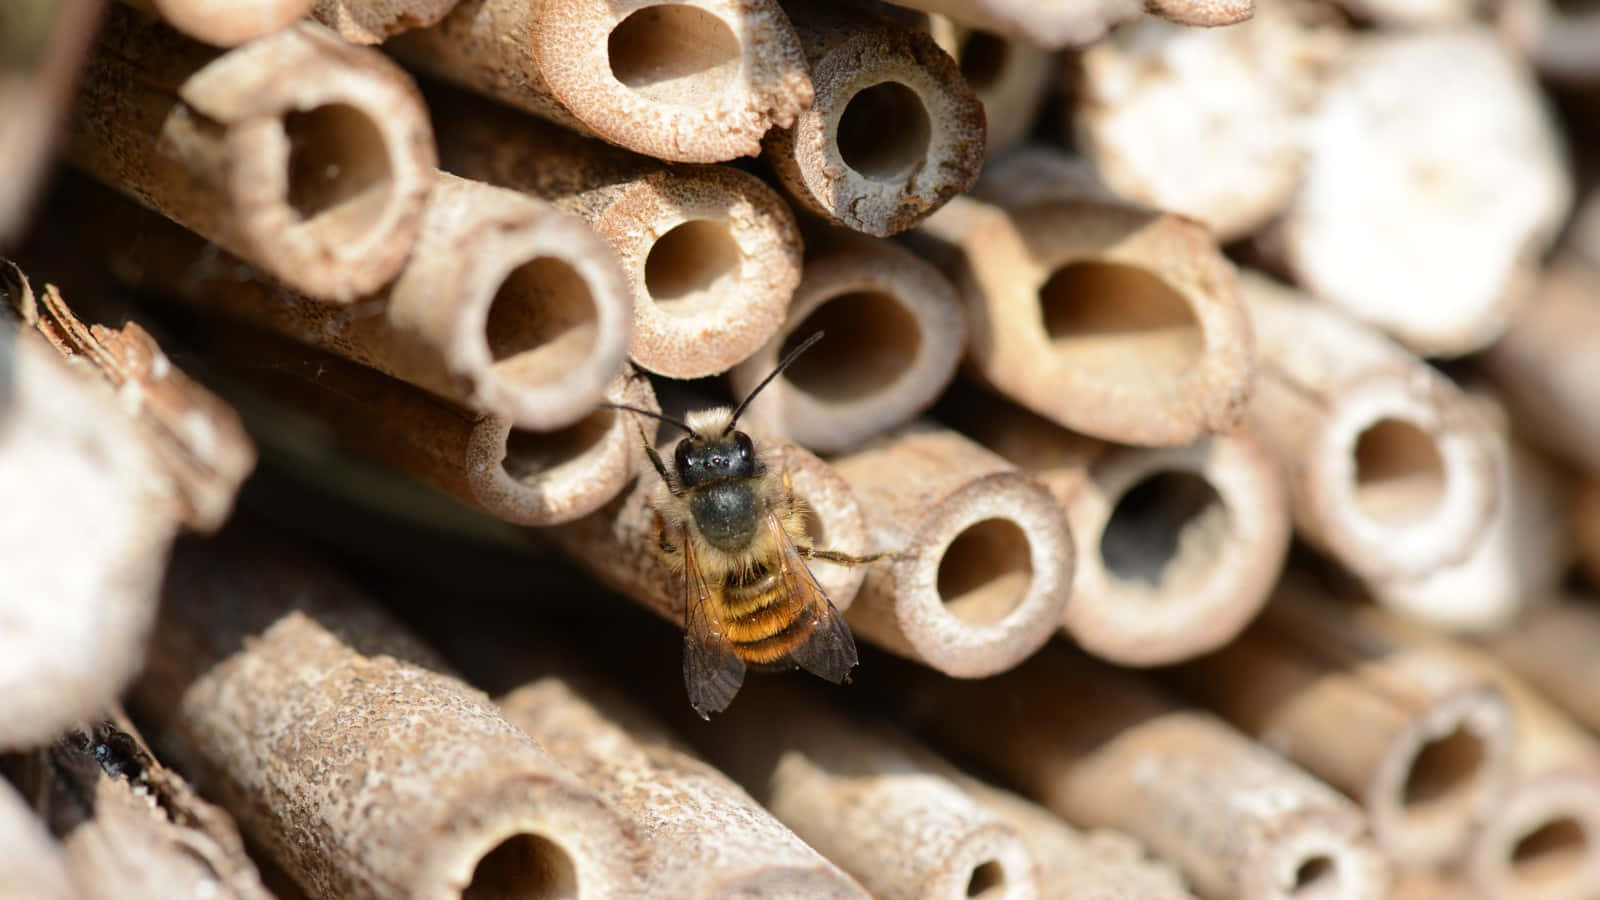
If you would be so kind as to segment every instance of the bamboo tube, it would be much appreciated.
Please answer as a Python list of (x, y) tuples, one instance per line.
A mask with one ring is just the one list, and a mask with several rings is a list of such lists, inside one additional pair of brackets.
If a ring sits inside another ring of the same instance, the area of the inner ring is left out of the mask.
[(119, 709), (98, 724), (72, 728), (51, 746), (38, 751), (27, 760), (22, 781), (48, 825), (60, 837), (63, 855), (82, 896), (89, 898), (147, 898), (214, 897), (235, 900), (271, 900), (232, 820), (220, 809), (202, 799), (182, 778), (156, 760)]
[(861, 503), (873, 547), (893, 551), (894, 557), (869, 569), (847, 618), (856, 632), (879, 646), (955, 677), (983, 678), (1011, 668), (1040, 648), (1062, 621), (1074, 572), (1073, 538), (1066, 517), (1047, 490), (1001, 458), (954, 431), (923, 421), (902, 427), (833, 462)]
[(182, 545), (174, 556), (152, 665), (134, 697), (155, 739), (237, 818), (247, 834), (312, 897), (326, 897), (615, 896), (633, 880), (636, 847), (620, 817), (539, 746), (500, 716), (485, 696), (451, 675), (426, 649), (363, 596), (309, 561), (249, 534), (236, 533), (216, 541)]
[(1389, 877), (1387, 860), (1373, 847), (1360, 811), (1346, 798), (1209, 714), (1179, 707), (1133, 675), (1053, 646), (990, 682), (957, 681), (920, 671), (897, 703), (954, 750), (984, 766), (1075, 825), (1118, 829), (1145, 843), (1156, 854), (1177, 866), (1197, 895), (1218, 900), (1286, 899), (1295, 897), (1382, 898)]
[(1600, 614), (1591, 597), (1561, 596), (1558, 602), (1540, 604), (1510, 628), (1480, 636), (1479, 640), (1500, 661), (1536, 690), (1590, 730), (1600, 731), (1600, 696), (1593, 688), (1600, 676), (1600, 657), (1593, 652), (1600, 643)]
[(981, 896), (995, 900), (1019, 900), (1038, 897), (1037, 865), (1022, 837), (943, 774), (950, 768), (901, 736), (860, 725), (800, 692), (780, 690), (776, 682), (764, 682), (755, 697), (692, 734), (702, 752), (807, 842), (857, 878), (872, 896), (888, 900)]
[(1600, 582), (1600, 478), (1586, 474), (1577, 477), (1572, 500), (1570, 536), (1574, 544), (1580, 567), (1591, 582)]
[(114, 270), (126, 281), (215, 313), (273, 330), (423, 388), (443, 398), (526, 429), (547, 430), (569, 426), (590, 412), (624, 365), (632, 318), (631, 297), (609, 247), (580, 221), (528, 197), (439, 172), (426, 209), (417, 243), (399, 276), (379, 292), (348, 306), (332, 306), (288, 289), (210, 248), (201, 238), (139, 210), (107, 217), (100, 197), (101, 242), (109, 244)]
[(1146, 445), (1183, 445), (1236, 424), (1249, 393), (1254, 369), (1253, 338), (1235, 286), (1234, 271), (1202, 226), (1185, 219), (1102, 202), (1048, 200), (1006, 208), (960, 197), (927, 221), (916, 235), (916, 245), (950, 276), (965, 303), (969, 330), (968, 363), (983, 379), (1017, 402), (1074, 430), (1116, 442)]
[(1517, 734), (1508, 702), (1490, 681), (1444, 652), (1397, 641), (1370, 628), (1301, 577), (1292, 575), (1280, 588), (1257, 624), (1219, 653), (1190, 663), (1174, 674), (1172, 680), (1238, 727), (1359, 801), (1366, 810), (1374, 839), (1390, 858), (1407, 867), (1436, 867), (1462, 859), (1479, 825), (1495, 816), (1511, 782)]
[[(1135, 0), (1098, 0), (1094, 3), (1045, 5), (1024, 0), (895, 0), (900, 5), (943, 16), (960, 25), (1024, 41), (1049, 49), (1058, 49), (1089, 44), (1103, 35), (1111, 26), (1140, 15), (1141, 4)], [(1229, 0), (1224, 0), (1223, 6), (1233, 5)]]
[(1004, 401), (976, 391), (950, 395), (939, 410), (951, 424), (1043, 484), (1065, 510), (1075, 546), (1077, 566), (1064, 620), (1065, 633), (1092, 655), (1126, 666), (1166, 665), (1217, 649), (1233, 639), (1261, 609), (1280, 573), (1291, 535), (1287, 490), (1274, 458), (1255, 436), (1244, 430), (1206, 438), (1184, 448), (1120, 448), (1076, 435)]
[(11, 0), (0, 24), (0, 124), (0, 171), (7, 174), (0, 182), (0, 248), (9, 248), (19, 240), (29, 219), (37, 191), (43, 186), (83, 58), (87, 52), (105, 2), (96, 0)]
[(463, 0), (437, 26), (409, 32), (390, 43), (390, 48), (409, 64), (566, 127), (652, 157), (677, 162), (712, 163), (756, 154), (769, 127), (787, 127), (812, 100), (813, 92), (798, 41), (782, 9), (773, 0), (676, 0), (652, 5), (587, 2), (547, 3), (534, 0)]
[(823, 453), (846, 451), (883, 431), (901, 425), (931, 405), (953, 376), (965, 343), (965, 323), (953, 286), (938, 270), (895, 243), (836, 233), (812, 237), (809, 256), (783, 326), (772, 340), (730, 371), (728, 379), (736, 394), (743, 397), (756, 388), (790, 349), (816, 332), (825, 331), (825, 339), (797, 359), (750, 403), (744, 421)]
[(80, 895), (73, 884), (60, 848), (23, 799), (5, 778), (0, 778), (0, 900), (73, 900)]
[(955, 60), (964, 80), (979, 99), (984, 111), (986, 123), (986, 156), (992, 157), (1024, 139), (1031, 131), (1059, 75), (1059, 60), (1048, 51), (1029, 42), (959, 25), (943, 15), (928, 15), (928, 31), (940, 48)]
[(1305, 139), (1300, 126), (1318, 96), (1321, 76), (1340, 48), (1341, 36), (1321, 7), (1269, 3), (1249, 21), (1224, 29), (1196, 29), (1152, 19), (1132, 24), (1081, 52), (1075, 88), (1075, 113), (1071, 118), (1075, 140), (1116, 194), (1147, 206), (1191, 216), (1209, 225), (1221, 243), (1252, 233), (1289, 205), (1303, 174)]
[[(266, 403), (276, 416), (289, 415), (311, 429), (312, 439), (340, 444), (370, 459), (384, 463), (500, 519), (522, 525), (554, 524), (587, 515), (615, 497), (633, 476), (640, 459), (636, 431), (629, 418), (610, 409), (594, 408), (574, 424), (551, 431), (525, 431), (498, 417), (475, 415), (374, 371), (267, 333), (214, 322), (199, 326), (194, 342), (214, 376), (228, 380), (239, 403)], [(635, 372), (614, 377), (604, 395), (609, 402), (656, 408), (647, 379)]]
[(1581, 4), (1570, 4), (1552, 0), (1517, 0), (1497, 5), (1492, 17), (1497, 29), (1530, 61), (1543, 77), (1560, 84), (1578, 87), (1600, 81), (1600, 13)]
[[(861, 887), (771, 815), (732, 780), (696, 756), (661, 724), (628, 698), (561, 661), (542, 676), (506, 694), (498, 702), (503, 714), (576, 774), (635, 826), (646, 854), (634, 896), (656, 898), (785, 896), (825, 898), (865, 898)], [(550, 658), (541, 652), (541, 665)]]
[(262, 37), (292, 25), (296, 20), (309, 13), (318, 0), (121, 0), (126, 4), (156, 16), (175, 29), (200, 42), (221, 47), (234, 47)]
[(1483, 535), (1498, 502), (1493, 432), (1448, 380), (1380, 335), (1260, 275), (1248, 274), (1240, 283), (1255, 329), (1262, 365), (1246, 420), (1269, 445), (1288, 471), (1295, 522), (1299, 533), (1361, 577), (1372, 580), (1419, 576), (1464, 559)]
[(953, 197), (970, 189), (976, 181), (986, 148), (984, 109), (952, 60), (927, 33), (807, 1), (789, 4), (812, 75), (816, 101), (799, 115), (792, 126), (773, 131), (763, 150), (779, 181), (797, 202), (835, 224), (882, 237), (911, 228)]
[(378, 44), (393, 36), (436, 24), (457, 5), (458, 0), (315, 0), (310, 16), (333, 30), (348, 42), (363, 45)]
[(1483, 367), (1506, 400), (1519, 432), (1540, 446), (1588, 470), (1600, 470), (1600, 371), (1588, 339), (1600, 326), (1600, 306), (1594, 299), (1600, 292), (1600, 262), (1591, 263), (1569, 253), (1542, 272), (1532, 301), (1523, 308), (1503, 337), (1482, 355)]
[(1417, 870), (1399, 872), (1387, 900), (1483, 900), (1465, 884), (1459, 876), (1453, 873), (1447, 874)]
[(409, 78), (376, 51), (350, 47), (320, 26), (300, 23), (223, 54), (196, 44), (137, 14), (114, 6), (80, 91), (70, 147), (71, 159), (87, 172), (313, 297), (343, 303), (375, 290), (398, 273), (417, 235), (435, 160), (425, 111)]
[(632, 288), (635, 324), (629, 354), (640, 367), (674, 378), (695, 378), (720, 373), (760, 348), (782, 324), (785, 306), (801, 278), (801, 241), (791, 211), (779, 196), (754, 176), (727, 167), (672, 167), (619, 151), (455, 92), (430, 93), (443, 168), (468, 177), (533, 194), (585, 219), (614, 249)]
[[(1386, 332), (1421, 355), (1460, 355), (1486, 346), (1503, 332), (1528, 293), (1538, 260), (1551, 244), (1572, 203), (1572, 185), (1562, 156), (1561, 141), (1531, 74), (1494, 35), (1480, 28), (1367, 35), (1353, 41), (1326, 82), (1311, 124), (1305, 180), (1274, 239), (1296, 281), (1310, 293)], [(1443, 94), (1434, 88), (1443, 83), (1454, 87)]]

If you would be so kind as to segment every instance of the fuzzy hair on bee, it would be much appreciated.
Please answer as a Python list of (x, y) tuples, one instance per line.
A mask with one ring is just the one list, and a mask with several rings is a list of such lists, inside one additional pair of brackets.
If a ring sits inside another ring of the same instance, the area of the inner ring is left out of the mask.
[(798, 667), (834, 683), (845, 683), (858, 658), (852, 633), (808, 568), (807, 560), (861, 566), (885, 555), (858, 556), (812, 547), (804, 526), (805, 504), (794, 493), (787, 471), (774, 472), (747, 434), (736, 428), (739, 416), (753, 398), (802, 352), (823, 338), (819, 331), (793, 350), (736, 408), (720, 407), (692, 412), (681, 421), (649, 411), (622, 406), (616, 407), (660, 419), (688, 433), (675, 445), (669, 467), (639, 427), (646, 454), (662, 480), (651, 500), (657, 523), (657, 542), (671, 569), (683, 580), (685, 594), (684, 681), (691, 705), (702, 718), (726, 709), (742, 685), (747, 669), (780, 670)]

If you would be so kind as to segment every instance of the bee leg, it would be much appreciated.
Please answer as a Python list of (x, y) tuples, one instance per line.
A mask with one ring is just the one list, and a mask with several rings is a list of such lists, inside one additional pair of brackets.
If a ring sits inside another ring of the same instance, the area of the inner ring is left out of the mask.
[(896, 555), (890, 552), (881, 552), (857, 556), (838, 551), (828, 550), (797, 546), (797, 550), (803, 558), (823, 561), (850, 567), (867, 564)]
[(679, 547), (667, 538), (665, 524), (659, 513), (654, 513), (653, 518), (655, 535), (659, 550), (664, 554), (673, 555), (680, 552)]

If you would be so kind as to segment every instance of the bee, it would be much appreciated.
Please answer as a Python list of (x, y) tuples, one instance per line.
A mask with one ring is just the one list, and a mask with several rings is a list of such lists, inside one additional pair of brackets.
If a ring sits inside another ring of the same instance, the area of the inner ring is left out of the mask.
[(682, 421), (639, 408), (612, 406), (657, 418), (688, 433), (676, 444), (670, 469), (639, 427), (646, 454), (662, 481), (652, 498), (658, 546), (672, 569), (682, 576), (685, 590), (684, 681), (691, 706), (704, 719), (727, 708), (740, 688), (747, 669), (775, 671), (798, 667), (838, 685), (846, 682), (859, 659), (850, 629), (809, 570), (807, 559), (854, 566), (872, 562), (888, 554), (855, 555), (812, 547), (803, 525), (804, 503), (794, 495), (787, 470), (772, 474), (748, 435), (735, 426), (751, 400), (802, 353), (824, 336), (819, 331), (793, 350), (734, 408), (720, 407), (692, 412)]

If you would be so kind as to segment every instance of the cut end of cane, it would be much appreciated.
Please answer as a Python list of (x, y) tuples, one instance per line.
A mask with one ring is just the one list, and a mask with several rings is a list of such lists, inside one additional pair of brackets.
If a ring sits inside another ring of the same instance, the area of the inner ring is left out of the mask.
[(1488, 822), (1475, 843), (1467, 865), (1472, 880), (1485, 896), (1529, 898), (1535, 900), (1590, 896), (1600, 893), (1600, 780), (1593, 772), (1569, 771), (1526, 780), (1514, 786), (1497, 816)]
[(179, 31), (206, 44), (223, 47), (232, 47), (280, 30), (310, 13), (317, 0), (235, 0), (225, 3), (176, 0), (137, 0), (131, 4), (139, 8), (154, 9), (163, 20)]
[(983, 900), (1018, 900), (1036, 895), (1038, 889), (1034, 877), (1035, 866), (1028, 848), (1012, 828), (998, 824), (968, 832), (946, 855), (947, 863), (921, 887), (924, 896), (979, 898)]
[(1263, 869), (1263, 881), (1268, 881), (1245, 895), (1258, 900), (1380, 900), (1388, 890), (1388, 865), (1367, 837), (1337, 833), (1318, 823), (1312, 822), (1279, 839)]
[(554, 900), (580, 897), (576, 862), (559, 843), (538, 833), (526, 832), (513, 835), (502, 841), (480, 859), (473, 871), (472, 879), (460, 894), (462, 900), (485, 900), (502, 897), (548, 898)]

